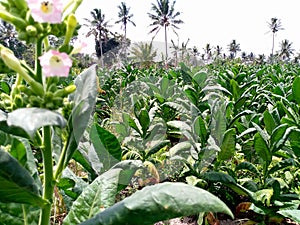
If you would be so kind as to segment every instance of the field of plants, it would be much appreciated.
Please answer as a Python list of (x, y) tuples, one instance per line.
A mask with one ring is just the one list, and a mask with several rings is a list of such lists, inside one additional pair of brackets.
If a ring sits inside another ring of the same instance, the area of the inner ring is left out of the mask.
[[(116, 137), (114, 148), (106, 148), (110, 152), (115, 152), (115, 145), (123, 151), (118, 160), (130, 159), (141, 160), (146, 167), (138, 181), (138, 187), (165, 181), (181, 181), (207, 190), (221, 198), (239, 218), (245, 216), (256, 223), (279, 224), (286, 217), (299, 222), (299, 173), (300, 139), (299, 120), (300, 88), (299, 66), (294, 64), (248, 65), (237, 63), (226, 63), (222, 65), (211, 65), (191, 69), (182, 64), (178, 69), (137, 69), (130, 66), (115, 71), (99, 72), (102, 94), (98, 99), (96, 106), (97, 123)], [(111, 160), (106, 160), (110, 165), (102, 164), (103, 168), (111, 168)]]
[[(212, 64), (190, 69), (182, 63), (179, 68), (138, 68), (128, 65), (119, 69), (97, 69), (98, 87), (96, 102), (86, 109), (82, 105), (78, 115), (68, 112), (68, 107), (64, 107), (64, 115), (76, 117), (72, 120), (73, 140), (79, 131), (84, 135), (70, 156), (70, 160), (54, 190), (54, 198), (51, 221), (58, 224), (64, 219), (64, 224), (152, 224), (160, 220), (193, 214), (198, 217), (198, 223), (213, 224), (219, 219), (228, 220), (232, 211), (235, 220), (243, 224), (289, 224), (292, 220), (299, 223), (299, 181), (300, 131), (299, 127), (300, 81), (300, 67), (295, 64), (281, 64), (247, 65), (233, 61), (222, 64)], [(27, 224), (34, 224), (34, 219), (37, 212), (34, 205), (45, 204), (32, 197), (31, 188), (39, 186), (42, 169), (42, 156), (35, 146), (39, 140), (36, 136), (33, 142), (23, 137), (32, 136), (41, 123), (38, 111), (30, 125), (35, 127), (26, 127), (21, 114), (34, 113), (28, 112), (8, 113), (6, 105), (6, 114), (3, 110), (1, 116), (1, 145), (6, 151), (1, 150), (0, 171), (10, 171), (13, 167), (16, 172), (9, 180), (6, 173), (1, 172), (1, 197), (6, 202), (21, 198), (15, 203), (0, 203), (2, 224), (23, 224), (24, 208), (27, 215)], [(82, 73), (75, 81), (78, 89), (82, 91), (82, 96), (75, 93), (74, 100), (85, 99), (91, 101), (90, 93), (92, 83), (91, 68)], [(2, 76), (1, 85), (2, 111), (6, 104), (4, 97), (9, 95), (13, 81), (13, 76)], [(59, 166), (59, 150), (63, 141), (59, 137), (64, 130), (55, 127), (53, 142), (53, 156)], [(180, 185), (184, 183), (207, 191), (203, 194), (197, 192), (193, 189), (182, 192)], [(55, 115), (49, 115), (49, 121), (53, 119), (55, 125), (63, 126)], [(74, 82), (70, 79), (64, 79), (59, 85), (66, 87)], [(131, 212), (118, 203), (131, 204)], [(77, 145), (67, 135), (69, 145)], [(7, 150), (12, 155), (7, 164)], [(20, 177), (20, 174), (27, 174), (33, 178)], [(32, 206), (22, 204), (30, 199)], [(195, 205), (199, 204), (199, 198), (201, 203), (200, 211)], [(92, 117), (83, 114), (89, 110)], [(191, 197), (187, 203), (185, 194)], [(161, 207), (167, 207), (165, 215)], [(102, 216), (94, 216), (103, 210)], [(217, 197), (225, 203), (219, 202)], [(21, 125), (26, 128), (19, 129)]]
[(74, 15), (82, 0), (71, 0), (65, 6), (61, 0), (46, 1), (26, 0), (2, 0), (0, 6), (0, 225), (160, 225), (173, 224), (170, 219), (183, 220), (192, 219), (194, 224), (216, 225), (221, 224), (267, 225), (276, 224), (300, 224), (300, 168), (300, 75), (299, 56), (291, 61), (291, 44), (285, 40), (281, 54), (274, 54), (274, 35), (280, 28), (279, 19), (272, 18), (270, 26), (273, 36), (273, 49), (268, 61), (262, 56), (255, 59), (253, 54), (236, 57), (240, 46), (235, 40), (229, 45), (230, 57), (221, 56), (221, 49), (219, 45), (213, 59), (210, 45), (206, 45), (206, 52), (200, 61), (196, 47), (192, 48), (193, 56), (185, 55), (183, 50), (190, 51), (186, 42), (182, 49), (175, 48), (174, 60), (168, 57), (167, 38), (167, 26), (179, 29), (176, 25), (184, 22), (173, 19), (181, 14), (174, 11), (175, 1), (157, 0), (157, 5), (152, 4), (153, 14), (148, 14), (153, 21), (151, 33), (165, 27), (165, 53), (162, 57), (162, 62), (153, 62), (157, 52), (151, 52), (152, 44), (134, 45), (135, 58), (128, 57), (129, 41), (126, 37), (126, 25), (131, 16), (125, 2), (121, 3), (118, 23), (123, 23), (125, 33), (119, 39), (109, 38), (109, 29), (100, 8), (91, 12), (92, 20), (87, 19), (91, 26), (87, 36), (95, 35), (96, 58), (83, 54), (82, 50), (88, 44), (77, 38), (80, 25)]

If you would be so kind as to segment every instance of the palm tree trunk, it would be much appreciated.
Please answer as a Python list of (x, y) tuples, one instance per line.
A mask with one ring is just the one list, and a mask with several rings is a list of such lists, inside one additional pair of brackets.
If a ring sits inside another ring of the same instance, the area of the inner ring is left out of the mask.
[(167, 65), (168, 54), (167, 43), (167, 27), (168, 26), (164, 25), (165, 31), (165, 61)]
[(272, 53), (271, 54), (273, 58), (274, 48), (274, 43), (275, 37), (275, 33), (273, 33), (272, 42)]
[(100, 35), (99, 39), (100, 51), (100, 55), (101, 53), (100, 58), (100, 63), (101, 67), (104, 67), (103, 56), (103, 51), (102, 42), (101, 35)]
[(127, 62), (127, 48), (126, 44), (127, 38), (127, 27), (125, 22), (124, 27), (124, 36), (123, 45), (125, 57), (125, 62)]

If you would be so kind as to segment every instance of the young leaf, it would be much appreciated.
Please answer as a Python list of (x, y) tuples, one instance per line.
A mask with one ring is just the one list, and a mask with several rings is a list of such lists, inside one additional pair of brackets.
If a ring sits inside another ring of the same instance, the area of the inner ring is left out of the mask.
[(31, 138), (33, 138), (37, 130), (42, 127), (47, 126), (58, 126), (62, 128), (66, 126), (66, 122), (64, 118), (61, 114), (46, 109), (40, 108), (20, 108), (8, 114), (7, 118), (7, 122), (8, 126), (19, 127), (26, 131)]
[(64, 220), (64, 225), (69, 225), (78, 224), (84, 221), (93, 217), (98, 213), (111, 206), (115, 203), (116, 194), (118, 193), (119, 189), (118, 190), (119, 185), (126, 185), (136, 170), (140, 167), (140, 163), (138, 163), (128, 161), (122, 162), (119, 166), (118, 163), (114, 168), (104, 173), (97, 178), (87, 187), (83, 191), (73, 204), (67, 216)]
[(67, 165), (71, 158), (72, 158), (73, 154), (77, 148), (81, 138), (89, 122), (90, 117), (92, 112), (93, 112), (96, 101), (97, 91), (96, 68), (96, 64), (87, 69), (76, 78), (74, 82), (76, 86), (76, 92), (69, 96), (71, 101), (74, 101), (74, 107), (68, 122), (69, 136), (68, 135), (66, 155), (64, 157), (63, 162), (63, 166), (60, 167), (56, 173), (58, 176)]
[(233, 78), (232, 80), (231, 78), (230, 83), (232, 90), (232, 95), (235, 101), (237, 101), (239, 99), (240, 95), (240, 88), (237, 82), (237, 80), (236, 82)]
[(258, 176), (259, 174), (259, 172), (257, 168), (254, 164), (253, 164), (249, 162), (245, 161), (240, 163), (236, 166), (235, 170), (237, 171), (240, 170), (247, 170), (253, 173), (253, 175)]
[(292, 88), (292, 94), (295, 101), (299, 104), (300, 104), (300, 77), (298, 76), (296, 76), (293, 83)]
[(206, 143), (208, 138), (208, 134), (207, 127), (204, 121), (201, 116), (198, 116), (194, 121), (193, 126), (193, 130), (198, 137), (200, 137), (201, 142), (202, 146), (205, 146), (205, 142)]
[(162, 141), (161, 141), (155, 145), (148, 151), (146, 153), (145, 158), (147, 158), (156, 153), (160, 150), (171, 143), (170, 142), (169, 140), (164, 140)]
[(10, 202), (31, 204), (32, 205), (42, 207), (47, 203), (39, 194), (38, 188), (33, 179), (27, 170), (20, 165), (19, 162), (8, 153), (1, 149), (0, 150), (0, 184), (1, 182), (0, 189), (0, 202)]
[(261, 133), (256, 133), (254, 137), (254, 147), (258, 155), (268, 164), (271, 162), (272, 158), (272, 156), (269, 148), (267, 144), (260, 134)]
[(267, 110), (263, 113), (264, 125), (265, 123), (265, 128), (269, 135), (271, 135), (276, 126), (275, 120), (274, 119), (271, 113)]
[(300, 223), (300, 210), (281, 210), (276, 213), (278, 213), (287, 218), (289, 218), (296, 222), (296, 223)]
[(172, 183), (167, 182), (146, 187), (120, 202), (98, 214), (93, 218), (82, 223), (79, 225), (118, 225), (122, 224), (141, 225), (150, 225), (156, 222), (181, 216), (194, 215), (203, 212), (221, 212), (229, 215), (233, 217), (232, 213), (230, 210), (222, 201), (212, 194), (202, 189), (198, 188), (182, 183)]
[(141, 125), (143, 133), (143, 137), (145, 137), (150, 124), (150, 118), (148, 112), (144, 107), (140, 112), (138, 117), (140, 125)]
[(225, 134), (224, 135), (223, 141), (220, 148), (221, 150), (218, 154), (218, 155), (217, 159), (220, 161), (224, 161), (229, 159), (233, 156), (235, 152), (236, 138), (236, 133), (235, 128), (230, 128), (232, 129), (227, 130)]
[(117, 138), (111, 133), (107, 130), (101, 127), (97, 124), (96, 123), (91, 127), (90, 136), (91, 142), (92, 142), (98, 157), (103, 164), (104, 170), (105, 171), (112, 167), (115, 164), (120, 161), (121, 161), (122, 155), (122, 150), (119, 142)]

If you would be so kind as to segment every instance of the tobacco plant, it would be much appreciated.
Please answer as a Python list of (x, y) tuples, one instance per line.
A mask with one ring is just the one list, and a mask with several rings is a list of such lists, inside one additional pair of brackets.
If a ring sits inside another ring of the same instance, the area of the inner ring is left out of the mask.
[[(98, 88), (96, 65), (91, 66), (79, 75), (68, 85), (64, 86), (66, 79), (72, 80), (70, 76), (73, 55), (79, 52), (85, 45), (82, 41), (75, 45), (70, 44), (71, 38), (76, 34), (79, 27), (74, 13), (80, 4), (81, 0), (71, 0), (65, 5), (60, 0), (45, 1), (5, 0), (1, 1), (0, 18), (15, 26), (20, 40), (35, 46), (35, 64), (33, 69), (23, 61), (16, 58), (10, 49), (0, 45), (1, 66), (3, 73), (8, 68), (15, 73), (13, 86), (1, 83), (0, 108), (0, 219), (2, 224), (32, 224), (47, 225), (57, 220), (57, 201), (65, 202), (66, 208), (63, 224), (152, 224), (159, 220), (208, 211), (232, 214), (228, 207), (218, 198), (206, 191), (183, 183), (164, 183), (147, 187), (116, 204), (116, 195), (127, 186), (135, 172), (143, 164), (138, 160), (129, 160), (121, 161), (121, 147), (116, 137), (93, 120)], [(147, 109), (139, 108), (136, 115), (140, 120), (141, 130), (139, 129), (141, 137), (145, 138), (150, 128)], [(85, 169), (87, 177), (79, 177), (69, 168), (74, 164), (73, 160), (77, 161)], [(57, 48), (50, 47), (48, 39), (50, 35), (63, 38), (63, 43)]]

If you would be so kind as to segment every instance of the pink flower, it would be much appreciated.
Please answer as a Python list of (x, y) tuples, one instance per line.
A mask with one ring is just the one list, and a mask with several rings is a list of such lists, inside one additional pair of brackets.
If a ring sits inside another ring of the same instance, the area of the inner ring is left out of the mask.
[(27, 0), (28, 5), (31, 10), (31, 14), (34, 19), (36, 22), (45, 23), (53, 23), (51, 24), (57, 23), (61, 23), (62, 21), (62, 17), (63, 7), (62, 0)]
[(78, 39), (77, 39), (74, 44), (72, 52), (69, 54), (74, 54), (81, 53), (85, 50), (88, 44), (84, 40)]
[(54, 50), (50, 50), (43, 55), (39, 57), (40, 62), (42, 69), (43, 75), (47, 77), (57, 76), (62, 77), (67, 77), (69, 73), (70, 69), (72, 65), (72, 61), (69, 56), (65, 53), (61, 53), (58, 51)]

